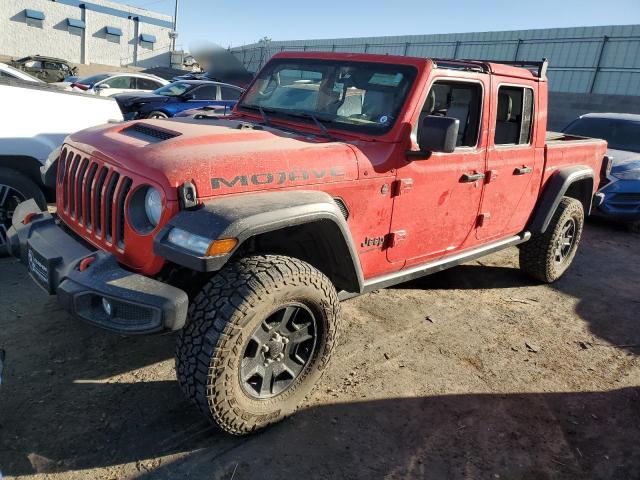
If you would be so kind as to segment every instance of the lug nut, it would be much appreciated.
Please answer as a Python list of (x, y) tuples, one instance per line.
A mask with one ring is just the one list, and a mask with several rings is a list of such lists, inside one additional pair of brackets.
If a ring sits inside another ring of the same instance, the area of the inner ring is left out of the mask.
[(269, 351), (269, 347), (265, 344), (263, 344), (261, 348), (261, 350), (265, 353), (267, 353)]
[(282, 340), (283, 344), (285, 344), (285, 345), (289, 343), (289, 339), (287, 337), (283, 337)]

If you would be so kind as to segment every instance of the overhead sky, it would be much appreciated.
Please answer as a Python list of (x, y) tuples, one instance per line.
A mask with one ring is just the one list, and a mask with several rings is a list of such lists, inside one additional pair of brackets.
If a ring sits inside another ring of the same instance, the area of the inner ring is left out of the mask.
[[(179, 0), (178, 29), (178, 45), (188, 50), (195, 41), (210, 41), (226, 47), (253, 43), (266, 36), (274, 40), (313, 39), (324, 38), (446, 33), (623, 24), (640, 24), (640, 0), (438, 0), (322, 0), (318, 1), (292, 0)], [(175, 0), (115, 0), (122, 3), (173, 15)]]

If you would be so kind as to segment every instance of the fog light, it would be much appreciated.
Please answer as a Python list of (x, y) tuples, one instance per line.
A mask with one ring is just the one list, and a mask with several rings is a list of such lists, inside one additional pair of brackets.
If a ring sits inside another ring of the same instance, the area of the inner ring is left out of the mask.
[(113, 306), (111, 302), (107, 299), (106, 298), (102, 298), (102, 307), (105, 313), (108, 317), (111, 317), (113, 312)]

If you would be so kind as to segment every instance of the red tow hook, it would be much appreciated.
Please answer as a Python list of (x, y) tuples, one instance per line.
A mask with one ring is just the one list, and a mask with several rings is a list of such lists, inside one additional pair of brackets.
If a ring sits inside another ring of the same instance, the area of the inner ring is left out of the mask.
[(78, 270), (81, 272), (85, 271), (96, 259), (96, 257), (94, 256), (90, 256), (81, 260), (80, 264), (79, 262)]
[(36, 212), (33, 212), (26, 214), (21, 223), (25, 225), (29, 224), (36, 216), (40, 215), (41, 214)]

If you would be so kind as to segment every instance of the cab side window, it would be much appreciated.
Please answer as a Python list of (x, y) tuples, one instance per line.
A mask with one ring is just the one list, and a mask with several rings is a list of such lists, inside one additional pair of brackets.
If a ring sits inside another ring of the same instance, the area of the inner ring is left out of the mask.
[(479, 84), (447, 81), (437, 81), (432, 87), (428, 95), (420, 115), (419, 128), (421, 127), (423, 119), (428, 116), (441, 116), (459, 119), (459, 128), (456, 146), (461, 147), (472, 147), (477, 144), (480, 127), (482, 88)]
[(494, 143), (497, 145), (508, 145), (529, 144), (531, 139), (532, 122), (533, 112), (533, 92), (530, 88), (506, 86), (501, 86), (498, 91), (498, 102), (497, 107), (495, 135)]

